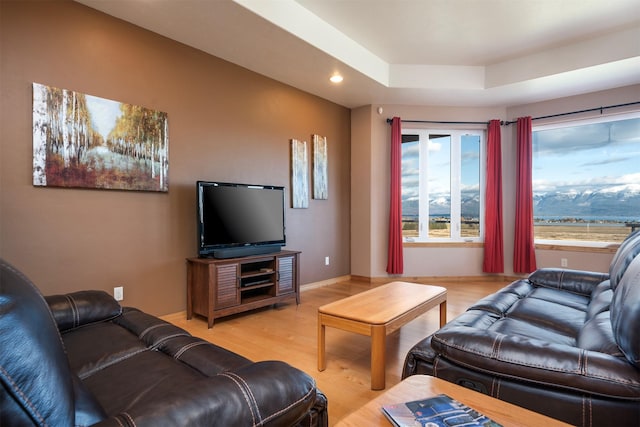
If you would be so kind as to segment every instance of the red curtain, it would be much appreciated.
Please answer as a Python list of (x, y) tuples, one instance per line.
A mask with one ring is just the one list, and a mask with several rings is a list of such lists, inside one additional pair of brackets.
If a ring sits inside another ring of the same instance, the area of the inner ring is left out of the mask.
[(515, 224), (514, 257), (513, 268), (515, 273), (529, 273), (536, 270), (536, 264), (534, 240), (533, 217), (532, 165), (532, 117), (517, 118), (517, 167)]
[(402, 223), (401, 186), (401, 145), (402, 141), (401, 128), (401, 121), (399, 117), (393, 117), (391, 125), (391, 166), (390, 189), (390, 205), (388, 251), (388, 261), (386, 271), (390, 274), (403, 274)]
[(488, 129), (486, 179), (484, 230), (485, 234), (484, 239), (484, 249), (483, 272), (488, 273), (504, 273), (503, 234), (502, 195), (501, 140), (501, 129), (499, 120), (490, 120)]

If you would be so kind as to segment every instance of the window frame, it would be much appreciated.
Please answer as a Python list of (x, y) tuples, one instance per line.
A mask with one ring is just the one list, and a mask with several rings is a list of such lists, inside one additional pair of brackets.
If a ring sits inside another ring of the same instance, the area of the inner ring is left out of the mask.
[[(434, 243), (439, 244), (484, 243), (485, 192), (486, 180), (486, 155), (487, 133), (486, 128), (467, 127), (463, 128), (402, 128), (402, 135), (418, 135), (420, 157), (418, 161), (419, 190), (418, 237), (410, 238), (403, 235), (403, 244), (423, 244)], [(428, 158), (423, 154), (428, 152), (429, 134), (449, 135), (451, 140), (450, 149), (450, 212), (450, 237), (428, 237), (429, 227), (429, 189)], [(479, 208), (478, 219), (479, 235), (472, 237), (461, 237), (462, 179), (462, 138), (466, 135), (479, 136)]]
[[(628, 111), (630, 112), (614, 113), (591, 117), (586, 117), (574, 119), (567, 119), (556, 121), (546, 121), (540, 125), (533, 124), (532, 129), (532, 139), (534, 132), (541, 131), (591, 125), (601, 123), (606, 123), (631, 119), (640, 119), (640, 111)], [(602, 249), (609, 251), (619, 243), (612, 241), (608, 242), (593, 240), (568, 240), (534, 238), (534, 243), (537, 248), (564, 248), (567, 250), (573, 250), (570, 248), (584, 248), (590, 251)], [(535, 153), (532, 153), (532, 169), (535, 169)]]

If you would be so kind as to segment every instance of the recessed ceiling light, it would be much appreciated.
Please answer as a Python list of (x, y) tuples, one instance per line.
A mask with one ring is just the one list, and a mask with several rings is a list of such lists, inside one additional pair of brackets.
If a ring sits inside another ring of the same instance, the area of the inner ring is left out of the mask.
[(330, 77), (330, 81), (334, 83), (339, 83), (343, 81), (343, 77), (342, 76), (338, 74), (334, 74), (334, 75)]

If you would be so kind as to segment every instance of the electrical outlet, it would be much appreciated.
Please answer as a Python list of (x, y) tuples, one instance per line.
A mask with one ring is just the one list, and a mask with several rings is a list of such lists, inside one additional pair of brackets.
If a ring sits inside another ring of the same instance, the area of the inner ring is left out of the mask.
[(567, 258), (561, 258), (561, 267), (566, 267), (568, 266), (568, 262)]
[(330, 258), (331, 257), (327, 256), (325, 258), (325, 266), (331, 265), (330, 264)]
[(114, 299), (118, 301), (122, 301), (124, 299), (123, 292), (123, 286), (118, 286), (120, 287), (114, 287), (113, 291)]

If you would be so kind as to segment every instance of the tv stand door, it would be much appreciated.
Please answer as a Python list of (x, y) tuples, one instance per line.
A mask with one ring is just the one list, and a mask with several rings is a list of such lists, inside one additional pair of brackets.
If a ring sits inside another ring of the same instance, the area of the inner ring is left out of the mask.
[(278, 281), (277, 291), (278, 295), (295, 292), (295, 282), (296, 284), (295, 275), (297, 272), (294, 267), (295, 254), (291, 256), (286, 256), (278, 257), (277, 261)]
[(233, 263), (231, 264), (219, 264), (215, 265), (215, 270), (216, 284), (213, 296), (215, 298), (214, 307), (218, 309), (234, 306), (240, 304), (240, 297), (238, 281), (239, 275), (239, 263)]

